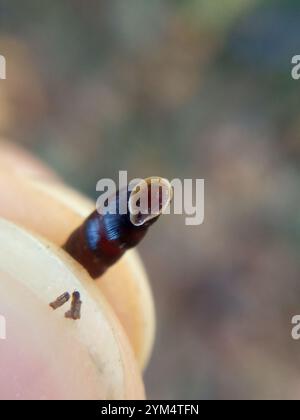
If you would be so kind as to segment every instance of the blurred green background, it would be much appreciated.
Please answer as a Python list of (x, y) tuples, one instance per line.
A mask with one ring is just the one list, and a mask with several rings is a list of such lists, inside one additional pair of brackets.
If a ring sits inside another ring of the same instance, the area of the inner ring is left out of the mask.
[(33, 1), (0, 0), (0, 51), (7, 59), (7, 80), (0, 90), (0, 135), (18, 142), (44, 159), (75, 187), (96, 199), (96, 181), (104, 176), (118, 180), (118, 170), (128, 170), (130, 177), (159, 175), (170, 178), (204, 178), (206, 182), (205, 222), (203, 226), (186, 227), (182, 216), (167, 216), (157, 224), (139, 248), (151, 278), (158, 312), (158, 333), (154, 354), (146, 374), (146, 386), (149, 398), (209, 398), (300, 398), (300, 342), (291, 340), (291, 317), (300, 313), (300, 199), (299, 195), (300, 127), (300, 83), (291, 79), (291, 57), (300, 53), (300, 2), (295, 0), (147, 0)]

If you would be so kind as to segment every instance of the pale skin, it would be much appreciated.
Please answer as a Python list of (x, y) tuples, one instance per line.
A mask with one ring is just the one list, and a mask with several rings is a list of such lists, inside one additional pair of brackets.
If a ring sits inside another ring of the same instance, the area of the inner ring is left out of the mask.
[[(0, 243), (5, 244), (0, 256), (0, 313), (6, 313), (8, 338), (0, 341), (1, 352), (0, 365), (0, 398), (144, 398), (144, 392), (140, 369), (144, 367), (150, 355), (154, 333), (154, 314), (152, 297), (145, 272), (138, 256), (132, 251), (95, 283), (83, 268), (59, 248), (69, 233), (82, 222), (93, 206), (91, 202), (63, 185), (54, 173), (29, 155), (7, 143), (0, 143), (0, 216), (22, 227), (0, 220)], [(75, 321), (63, 317), (67, 307), (53, 311), (48, 304), (65, 291), (72, 292), (79, 289), (83, 303), (81, 320)]]

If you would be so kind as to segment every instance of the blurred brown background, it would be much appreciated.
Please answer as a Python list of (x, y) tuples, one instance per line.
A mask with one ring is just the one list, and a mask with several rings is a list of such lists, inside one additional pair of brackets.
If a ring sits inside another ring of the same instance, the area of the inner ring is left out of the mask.
[(155, 351), (145, 377), (149, 398), (300, 398), (300, 343), (291, 340), (291, 317), (300, 313), (300, 199), (299, 195), (300, 127), (300, 83), (291, 79), (291, 57), (300, 53), (300, 3), (295, 0), (171, 0), (101, 0), (29, 1), (0, 0), (0, 51), (7, 59), (7, 81), (0, 83), (0, 124), (1, 134), (17, 141), (43, 158), (77, 188), (96, 199), (95, 184), (102, 177), (118, 178), (118, 170), (128, 170), (130, 177), (156, 175), (172, 178), (206, 178), (206, 215), (204, 226), (186, 227), (181, 216), (167, 216), (156, 225), (140, 249), (151, 278), (158, 311), (158, 333)]

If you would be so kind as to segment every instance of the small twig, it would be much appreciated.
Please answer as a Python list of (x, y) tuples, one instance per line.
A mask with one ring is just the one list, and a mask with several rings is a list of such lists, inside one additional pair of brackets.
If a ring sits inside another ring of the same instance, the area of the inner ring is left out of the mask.
[(53, 302), (52, 301), (49, 305), (55, 310), (60, 307), (62, 306), (69, 301), (70, 297), (70, 295), (67, 291), (60, 296)]

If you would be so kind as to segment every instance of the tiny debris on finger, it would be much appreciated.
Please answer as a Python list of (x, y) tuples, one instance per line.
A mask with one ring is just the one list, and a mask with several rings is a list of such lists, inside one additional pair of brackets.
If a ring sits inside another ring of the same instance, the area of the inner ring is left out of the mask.
[(69, 301), (70, 297), (70, 294), (67, 292), (66, 292), (61, 295), (54, 301), (49, 304), (49, 306), (53, 308), (55, 310), (60, 307), (62, 306)]

